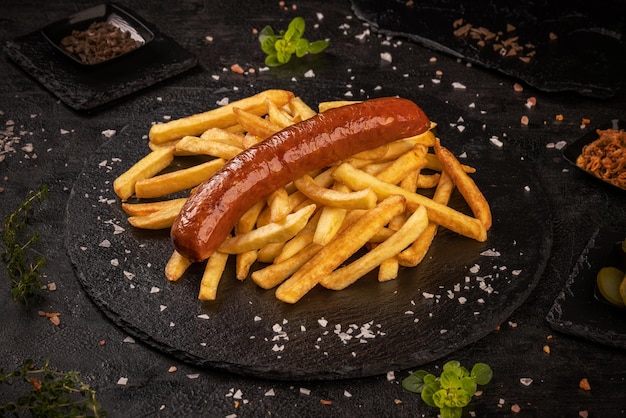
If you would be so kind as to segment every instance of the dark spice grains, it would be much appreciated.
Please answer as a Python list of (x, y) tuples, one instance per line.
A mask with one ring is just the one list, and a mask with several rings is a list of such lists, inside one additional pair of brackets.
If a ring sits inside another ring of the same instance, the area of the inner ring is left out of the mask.
[(86, 30), (82, 31), (76, 30), (72, 31), (71, 35), (67, 36), (61, 40), (61, 46), (69, 53), (75, 56), (83, 63), (92, 65), (97, 64), (118, 56), (129, 52), (141, 46), (142, 42), (132, 39), (129, 32), (122, 31), (121, 29), (107, 22), (93, 22)]

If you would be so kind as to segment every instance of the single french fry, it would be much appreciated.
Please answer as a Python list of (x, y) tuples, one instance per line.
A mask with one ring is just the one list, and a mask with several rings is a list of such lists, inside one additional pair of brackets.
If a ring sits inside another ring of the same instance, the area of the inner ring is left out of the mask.
[(232, 145), (217, 141), (191, 136), (184, 136), (176, 145), (176, 152), (181, 153), (185, 153), (188, 155), (206, 155), (221, 158), (228, 160), (243, 151), (243, 149)]
[(266, 101), (267, 107), (267, 113), (271, 122), (283, 129), (294, 124), (299, 121), (299, 116), (295, 119), (289, 114), (283, 110), (273, 102), (269, 100)]
[(171, 203), (160, 210), (141, 216), (132, 216), (128, 218), (128, 222), (133, 226), (137, 228), (154, 230), (170, 228), (185, 203), (184, 199), (170, 201)]
[(209, 128), (201, 134), (200, 138), (206, 140), (223, 143), (237, 148), (244, 149), (243, 142), (244, 137), (243, 133), (235, 132), (231, 132), (230, 130), (218, 128)]
[(174, 151), (174, 156), (190, 156), (194, 154), (184, 151), (180, 151), (176, 149), (176, 146), (180, 140), (178, 139), (158, 144), (156, 144), (150, 141), (149, 140), (148, 145), (151, 151), (155, 151), (162, 148), (166, 148), (171, 147), (175, 148)]
[(330, 189), (319, 185), (308, 175), (304, 175), (294, 181), (295, 186), (306, 196), (313, 201), (321, 205), (343, 208), (344, 209), (371, 209), (376, 205), (377, 197), (373, 191), (366, 189), (354, 192), (346, 192)]
[(220, 168), (224, 165), (225, 159), (218, 158), (198, 165), (145, 179), (138, 180), (135, 185), (135, 194), (137, 198), (153, 198), (165, 196), (180, 191), (192, 188), (200, 184), (209, 178)]
[(192, 263), (178, 252), (174, 250), (165, 268), (165, 275), (168, 281), (176, 281), (180, 279)]
[(266, 90), (257, 94), (202, 113), (199, 113), (164, 123), (155, 124), (150, 128), (149, 135), (150, 141), (156, 144), (182, 138), (189, 135), (196, 136), (201, 134), (210, 128), (227, 128), (237, 124), (238, 120), (236, 114), (232, 111), (235, 107), (258, 116), (265, 114), (266, 110), (266, 100), (269, 99), (278, 105), (276, 106), (282, 106), (295, 96), (290, 91), (271, 89), (273, 90)]
[(464, 170), (461, 163), (457, 159), (449, 150), (441, 145), (438, 139), (434, 147), (435, 152), (441, 163), (444, 171), (451, 177), (456, 187), (465, 199), (472, 211), (475, 217), (480, 220), (486, 229), (490, 229), (492, 222), (492, 217), (490, 207), (485, 197), (473, 180)]
[(423, 189), (428, 189), (436, 187), (439, 181), (441, 174), (439, 173), (435, 173), (431, 174), (420, 174), (417, 179), (416, 187)]
[(198, 300), (215, 300), (219, 283), (223, 275), (229, 255), (216, 251), (208, 259), (201, 279), (200, 288), (198, 296)]
[(428, 216), (424, 206), (419, 206), (411, 215), (400, 230), (387, 240), (381, 243), (352, 263), (336, 270), (321, 279), (320, 284), (325, 287), (335, 290), (343, 289), (353, 283), (361, 277), (378, 266), (383, 262), (401, 251), (418, 237), (428, 225)]
[(319, 113), (322, 113), (328, 110), (335, 108), (349, 105), (361, 102), (359, 101), (338, 100), (336, 101), (330, 101), (320, 102), (318, 105)]
[(244, 234), (232, 237), (228, 237), (219, 248), (219, 251), (231, 254), (243, 253), (255, 249), (259, 249), (268, 244), (274, 242), (286, 241), (302, 230), (315, 210), (315, 205), (309, 205), (304, 208), (296, 212), (289, 215), (279, 222), (269, 224)]
[(310, 231), (312, 232), (300, 233), (295, 236), (290, 240), (286, 242), (281, 251), (279, 255), (274, 259), (274, 263), (279, 263), (291, 257), (296, 254), (304, 248), (311, 244), (313, 241), (314, 232)]
[(283, 242), (270, 243), (264, 246), (257, 251), (257, 260), (260, 262), (269, 264), (274, 262), (276, 258), (281, 252), (285, 244), (284, 240)]
[(261, 212), (265, 206), (266, 203), (265, 200), (260, 200), (244, 213), (237, 223), (235, 229), (236, 234), (239, 235), (251, 231), (254, 227)]
[(238, 123), (249, 133), (263, 139), (268, 137), (281, 130), (282, 128), (269, 120), (242, 109), (235, 107), (233, 111), (237, 118)]
[(290, 100), (289, 99), (288, 105), (290, 109), (293, 116), (298, 117), (302, 120), (305, 120), (318, 114), (300, 98), (296, 96)]
[(410, 173), (425, 166), (426, 162), (424, 156), (426, 150), (424, 146), (420, 145), (416, 145), (412, 150), (403, 154), (395, 160), (387, 167), (377, 174), (375, 177), (382, 181), (393, 184), (397, 184)]
[(156, 150), (151, 152), (139, 160), (129, 169), (114, 180), (114, 191), (120, 199), (125, 200), (132, 196), (135, 192), (135, 184), (140, 180), (152, 177), (170, 165), (174, 157), (174, 147), (169, 147)]
[(407, 205), (411, 210), (415, 210), (419, 205), (424, 205), (428, 213), (429, 219), (450, 230), (481, 242), (486, 241), (487, 237), (486, 229), (483, 223), (477, 219), (467, 215), (454, 209), (436, 202), (425, 196), (417, 193), (413, 193), (405, 190), (400, 187), (384, 182), (360, 170), (358, 170), (348, 164), (344, 163), (337, 167), (333, 173), (333, 177), (337, 180), (347, 185), (354, 190), (358, 190), (370, 188), (378, 195), (379, 199), (383, 199), (392, 195), (403, 195), (407, 200)]
[(385, 260), (380, 264), (378, 274), (378, 281), (383, 282), (395, 279), (398, 275), (399, 269), (399, 264), (397, 255), (389, 258)]
[[(398, 256), (398, 261), (402, 266), (413, 267), (421, 263), (428, 251), (437, 233), (438, 226), (435, 222), (429, 221), (429, 224), (422, 234), (406, 249), (401, 252)], [(454, 186), (452, 179), (444, 171), (441, 176), (433, 197), (434, 201), (442, 204), (447, 205), (451, 196)]]
[(280, 284), (293, 274), (321, 250), (323, 246), (313, 243), (308, 246), (290, 258), (284, 260), (279, 263), (272, 264), (264, 268), (252, 272), (251, 277), (254, 282), (263, 289), (270, 289)]
[[(436, 155), (428, 152), (425, 156), (427, 162), (425, 168), (440, 172), (443, 171), (443, 167), (439, 159)], [(466, 173), (471, 174), (476, 172), (475, 168), (468, 165), (462, 164), (463, 169)]]
[(267, 199), (267, 203), (269, 208), (270, 214), (270, 222), (277, 222), (283, 219), (290, 213), (292, 208), (289, 203), (289, 196), (285, 188), (282, 187), (271, 193)]
[(160, 211), (165, 210), (169, 207), (174, 206), (180, 209), (184, 204), (188, 198), (179, 198), (175, 199), (159, 201), (142, 203), (128, 203), (126, 202), (122, 203), (122, 208), (128, 215), (133, 216), (143, 216)]
[(320, 217), (313, 238), (313, 242), (320, 245), (326, 245), (337, 234), (341, 227), (346, 216), (347, 210), (339, 207), (324, 206), (320, 212)]
[(245, 280), (249, 274), (251, 267), (257, 259), (258, 250), (252, 250), (242, 253), (236, 254), (235, 273), (237, 279), (241, 281)]
[(346, 228), (324, 247), (319, 252), (288, 279), (281, 284), (276, 290), (276, 296), (279, 300), (289, 303), (295, 303), (300, 299), (343, 262), (359, 250), (377, 230), (385, 225), (395, 216), (405, 210), (406, 199), (402, 196), (393, 195), (380, 202), (376, 207), (365, 212), (363, 216)]

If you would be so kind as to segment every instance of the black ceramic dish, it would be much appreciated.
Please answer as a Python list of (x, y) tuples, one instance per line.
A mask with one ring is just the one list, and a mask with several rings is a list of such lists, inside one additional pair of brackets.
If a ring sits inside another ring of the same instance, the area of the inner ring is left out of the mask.
[(598, 230), (591, 238), (572, 271), (562, 291), (556, 299), (547, 316), (548, 321), (553, 329), (606, 345), (619, 348), (626, 349), (626, 309), (611, 304), (602, 297), (597, 289), (596, 278), (599, 269), (606, 266), (619, 266), (622, 261), (617, 258), (616, 243), (624, 239), (624, 231)]
[[(259, 289), (251, 280), (239, 281), (234, 278), (234, 264), (230, 261), (220, 283), (216, 301), (203, 303), (197, 299), (202, 268), (200, 264), (192, 266), (180, 281), (172, 283), (166, 281), (163, 270), (172, 252), (168, 231), (141, 231), (131, 227), (112, 190), (112, 181), (148, 151), (147, 143), (139, 147), (135, 137), (118, 137), (96, 151), (75, 183), (67, 208), (67, 220), (74, 226), (67, 229), (66, 244), (78, 277), (86, 291), (109, 318), (133, 336), (165, 353), (192, 364), (267, 378), (286, 379), (336, 379), (383, 374), (390, 370), (418, 366), (437, 359), (487, 335), (505, 320), (529, 295), (541, 275), (551, 248), (551, 222), (547, 202), (535, 175), (537, 168), (508, 149), (494, 146), (479, 122), (466, 117), (463, 132), (449, 124), (459, 119), (459, 111), (432, 97), (411, 92), (408, 98), (423, 104), (424, 110), (439, 123), (438, 133), (445, 145), (458, 155), (465, 154), (468, 162), (477, 168), (474, 178), (483, 190), (492, 208), (494, 221), (487, 242), (476, 242), (441, 228), (427, 257), (419, 267), (402, 269), (397, 280), (377, 283), (376, 272), (372, 272), (347, 289), (338, 292), (316, 287), (294, 306), (276, 300), (273, 290)], [(319, 87), (294, 93), (311, 103), (334, 99), (337, 89)], [(464, 211), (469, 209), (457, 192), (449, 205)], [(393, 95), (398, 92), (383, 91), (376, 94)]]
[[(85, 10), (69, 18), (58, 21), (45, 28), (19, 37), (6, 43), (4, 52), (20, 67), (68, 106), (77, 110), (94, 110), (121, 98), (180, 74), (196, 66), (198, 61), (195, 56), (187, 51), (173, 39), (161, 32), (152, 24), (140, 18), (134, 13), (118, 5), (108, 4)], [(138, 32), (146, 41), (140, 48), (99, 65), (83, 65), (59, 49), (58, 42), (59, 38), (68, 34), (67, 30), (73, 25), (86, 25), (107, 16), (114, 16), (118, 22), (126, 22)]]
[(625, 190), (600, 178), (576, 165), (577, 158), (581, 155), (583, 147), (599, 138), (595, 129), (602, 129), (600, 130), (610, 129), (621, 130), (626, 129), (626, 121), (616, 119), (588, 131), (573, 143), (568, 145), (563, 151), (563, 157), (578, 169), (592, 177), (619, 190)]
[[(64, 55), (79, 65), (86, 67), (90, 67), (103, 65), (122, 58), (129, 54), (137, 51), (149, 43), (154, 39), (154, 34), (139, 18), (135, 16), (129, 11), (124, 9), (120, 6), (113, 3), (108, 3), (92, 7), (50, 24), (42, 29), (41, 31), (45, 38), (59, 51)], [(84, 62), (76, 55), (68, 52), (61, 44), (62, 39), (69, 35), (74, 31), (85, 31), (93, 22), (106, 22), (120, 29), (121, 31), (129, 33), (131, 38), (138, 42), (138, 46), (134, 49), (101, 62), (92, 64)]]

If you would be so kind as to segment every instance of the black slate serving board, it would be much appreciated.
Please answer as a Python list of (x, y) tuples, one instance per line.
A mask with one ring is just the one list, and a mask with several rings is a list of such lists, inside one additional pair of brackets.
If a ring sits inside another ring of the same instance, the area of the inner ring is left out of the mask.
[[(426, 260), (417, 268), (401, 270), (398, 279), (381, 284), (370, 274), (340, 293), (317, 287), (294, 306), (276, 300), (272, 291), (260, 290), (251, 280), (237, 281), (231, 263), (220, 283), (217, 302), (199, 302), (197, 296), (202, 266), (195, 266), (177, 283), (168, 283), (162, 271), (172, 251), (167, 231), (137, 231), (129, 225), (112, 188), (113, 180), (148, 151), (147, 144), (138, 145), (135, 138), (114, 138), (100, 148), (89, 160), (75, 184), (68, 202), (66, 246), (79, 280), (93, 300), (111, 320), (140, 340), (176, 358), (193, 364), (264, 378), (313, 380), (357, 377), (381, 374), (394, 369), (416, 367), (451, 353), (485, 336), (497, 327), (526, 299), (537, 283), (549, 256), (552, 239), (550, 211), (532, 166), (505, 146), (501, 148), (490, 142), (491, 135), (484, 131), (481, 123), (462, 116), (459, 111), (432, 97), (411, 92), (404, 95), (420, 104), (433, 120), (442, 122), (437, 131), (445, 145), (476, 168), (475, 180), (483, 190), (492, 207), (494, 223), (487, 242), (480, 243), (441, 229)], [(315, 93), (317, 101), (335, 99), (336, 89), (320, 87)], [(469, 210), (457, 193), (450, 204), (462, 210)], [(448, 124), (444, 120), (462, 121)]]
[(623, 269), (621, 263), (616, 264), (616, 258), (615, 246), (625, 238), (625, 231), (609, 230), (602, 229), (595, 232), (580, 256), (569, 277), (562, 291), (556, 299), (547, 316), (547, 320), (553, 329), (598, 343), (617, 348), (626, 349), (626, 309), (612, 305), (600, 295), (596, 285), (596, 275), (601, 268), (607, 266), (615, 266)]
[(45, 37), (41, 29), (7, 42), (4, 47), (5, 53), (20, 67), (71, 108), (84, 111), (92, 110), (189, 70), (197, 65), (196, 57), (184, 49), (173, 39), (160, 31), (153, 25), (120, 5), (114, 5), (151, 30), (154, 35), (150, 42), (133, 52), (97, 66), (86, 66), (79, 64), (62, 52)]
[[(626, 3), (616, 0), (597, 3), (579, 0), (573, 1), (554, 1), (544, 0), (520, 1), (494, 0), (482, 1), (460, 0), (456, 1), (442, 0), (352, 0), (353, 10), (358, 17), (371, 24), (374, 30), (387, 34), (405, 36), (432, 49), (444, 52), (482, 66), (507, 74), (540, 90), (551, 92), (574, 91), (585, 96), (604, 98), (613, 97), (625, 84), (626, 48), (623, 37), (626, 26)], [(493, 32), (503, 31), (502, 39), (519, 36), (517, 43), (524, 45), (531, 44), (535, 54), (527, 64), (519, 60), (519, 56), (503, 57), (493, 47), (494, 41), (488, 41), (484, 47), (478, 47), (475, 40), (454, 36), (453, 23), (460, 18), (474, 27), (484, 27)], [(507, 32), (507, 24), (514, 25), (515, 31)], [(558, 37), (553, 40), (549, 39), (550, 31)]]

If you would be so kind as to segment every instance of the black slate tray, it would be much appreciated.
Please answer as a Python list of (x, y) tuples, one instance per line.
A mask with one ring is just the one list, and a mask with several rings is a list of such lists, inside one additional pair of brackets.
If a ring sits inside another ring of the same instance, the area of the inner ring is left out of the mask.
[[(353, 10), (359, 18), (371, 24), (374, 30), (389, 34), (405, 36), (432, 49), (444, 52), (487, 68), (493, 69), (516, 78), (540, 90), (551, 92), (574, 91), (585, 96), (604, 98), (613, 97), (625, 84), (626, 46), (623, 40), (626, 23), (626, 3), (616, 0), (597, 3), (579, 0), (572, 1), (556, 0), (517, 1), (499, 0), (478, 1), (466, 0), (452, 1), (442, 0), (352, 0)], [(491, 41), (484, 47), (478, 47), (475, 41), (454, 36), (453, 22), (460, 18), (476, 27), (484, 27), (494, 32), (503, 31), (506, 36), (519, 36), (519, 45), (532, 44), (536, 53), (529, 63), (524, 63), (517, 57), (503, 57), (494, 49)], [(515, 30), (507, 35), (506, 28), (507, 23), (515, 26)], [(549, 40), (550, 31), (557, 35), (557, 40)]]
[(154, 38), (137, 50), (100, 65), (90, 67), (79, 64), (60, 51), (48, 40), (41, 29), (7, 42), (4, 47), (5, 53), (19, 66), (67, 105), (75, 110), (91, 110), (187, 71), (197, 65), (196, 57), (184, 49), (174, 40), (161, 32), (153, 25), (120, 5), (114, 5), (152, 31)]
[(584, 146), (598, 139), (597, 129), (605, 130), (607, 129), (622, 130), (626, 129), (626, 121), (615, 119), (610, 122), (601, 125), (587, 132), (575, 141), (567, 146), (563, 151), (564, 158), (576, 167), (576, 168), (597, 180), (620, 190), (624, 190), (616, 185), (602, 179), (576, 165), (576, 160), (582, 153)]
[[(505, 146), (501, 149), (491, 143), (480, 122), (471, 120), (457, 110), (432, 97), (412, 92), (404, 95), (420, 104), (432, 119), (439, 122), (438, 133), (445, 145), (457, 154), (466, 153), (467, 161), (478, 169), (474, 177), (493, 207), (494, 225), (485, 244), (476, 242), (441, 229), (426, 260), (418, 268), (401, 270), (397, 280), (379, 284), (371, 274), (342, 292), (316, 288), (295, 305), (284, 304), (275, 299), (273, 291), (260, 290), (251, 280), (237, 281), (231, 263), (220, 284), (217, 302), (197, 301), (201, 266), (195, 266), (177, 283), (168, 283), (162, 272), (172, 250), (167, 231), (136, 231), (129, 225), (112, 188), (113, 180), (148, 151), (147, 144), (138, 146), (135, 138), (115, 138), (101, 147), (89, 160), (75, 184), (68, 202), (66, 246), (80, 281), (89, 295), (108, 317), (135, 337), (163, 352), (189, 363), (248, 375), (279, 379), (335, 379), (383, 374), (390, 370), (414, 367), (438, 359), (479, 339), (491, 332), (524, 302), (537, 283), (549, 256), (552, 239), (550, 210), (535, 174), (536, 169)], [(301, 93), (308, 103), (337, 99), (337, 89), (320, 86), (317, 90), (307, 89)], [(460, 196), (456, 193), (450, 205), (468, 210)], [(463, 132), (454, 122), (464, 117)], [(376, 96), (391, 94), (383, 89)]]
[(626, 349), (626, 309), (612, 305), (601, 296), (597, 290), (596, 281), (596, 276), (599, 269), (606, 266), (615, 265), (613, 251), (616, 244), (624, 239), (624, 231), (606, 230), (597, 230), (590, 239), (574, 267), (562, 291), (556, 299), (546, 318), (550, 325), (554, 330), (579, 337), (612, 347)]

